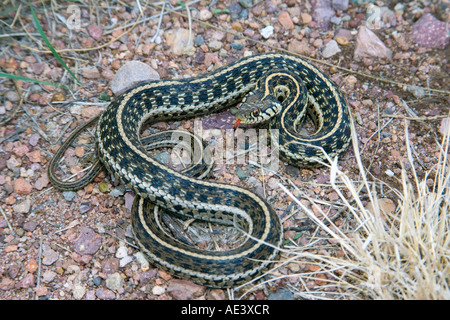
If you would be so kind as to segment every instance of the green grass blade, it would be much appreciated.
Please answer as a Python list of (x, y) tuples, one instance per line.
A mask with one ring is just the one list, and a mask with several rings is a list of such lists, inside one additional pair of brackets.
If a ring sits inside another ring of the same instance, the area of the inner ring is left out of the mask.
[(44, 32), (38, 20), (32, 7), (31, 5), (30, 7), (32, 15), (32, 16), (37, 28), (44, 41), (54, 56), (76, 81), (81, 85), (82, 85), (81, 81), (79, 80), (66, 64), (59, 55), (51, 44)]
[(48, 85), (56, 87), (59, 87), (68, 90), (70, 89), (66, 86), (61, 84), (48, 82), (22, 76), (0, 72), (0, 77), (3, 77), (16, 80), (20, 80), (25, 81), (42, 84), (44, 85)]

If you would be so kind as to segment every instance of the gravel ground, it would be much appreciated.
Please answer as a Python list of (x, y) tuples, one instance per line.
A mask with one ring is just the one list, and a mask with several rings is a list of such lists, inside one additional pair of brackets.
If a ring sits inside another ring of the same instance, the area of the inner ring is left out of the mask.
[[(185, 78), (203, 74), (242, 57), (262, 52), (286, 50), (310, 59), (336, 82), (348, 100), (355, 122), (360, 154), (371, 179), (398, 188), (402, 165), (406, 163), (406, 138), (410, 141), (418, 175), (422, 177), (437, 163), (438, 144), (449, 123), (449, 37), (445, 21), (449, 21), (450, 8), (439, 1), (379, 1), (375, 2), (335, 0), (299, 1), (301, 0), (226, 1), (167, 1), (162, 15), (162, 3), (131, 2), (127, 7), (120, 1), (93, 3), (81, 1), (70, 11), (65, 4), (39, 3), (33, 8), (44, 32), (65, 63), (81, 82), (79, 84), (49, 50), (40, 36), (29, 7), (9, 5), (12, 10), (2, 9), (0, 68), (2, 72), (67, 86), (70, 90), (47, 84), (0, 77), (0, 257), (0, 299), (228, 299), (241, 297), (253, 300), (278, 299), (299, 299), (301, 290), (339, 292), (339, 286), (327, 286), (328, 274), (316, 273), (317, 265), (306, 260), (283, 264), (264, 279), (274, 279), (258, 287), (253, 284), (235, 290), (212, 290), (185, 280), (178, 279), (149, 265), (134, 244), (130, 229), (130, 208), (135, 195), (102, 172), (93, 183), (76, 192), (60, 192), (50, 186), (46, 171), (49, 160), (70, 132), (101, 112), (111, 98), (132, 80)], [(212, 180), (244, 186), (264, 196), (283, 218), (286, 244), (305, 246), (329, 256), (343, 255), (341, 248), (334, 243), (323, 241), (313, 245), (322, 231), (304, 228), (305, 215), (277, 185), (288, 179), (310, 197), (322, 201), (321, 209), (333, 215), (338, 211), (329, 205), (340, 199), (329, 185), (330, 175), (326, 168), (296, 168), (281, 162), (279, 172), (267, 172), (254, 165), (217, 164)], [(218, 246), (225, 249), (234, 243), (237, 235), (230, 229), (193, 223), (195, 243), (202, 247)], [(67, 151), (62, 166), (67, 176), (79, 174), (92, 158), (92, 148), (87, 146), (91, 140), (93, 129), (80, 137), (77, 145)], [(229, 129), (234, 121), (229, 112), (206, 118), (203, 122), (204, 129)], [(353, 149), (348, 151), (339, 160), (339, 167), (350, 176), (358, 177)], [(175, 128), (193, 129), (194, 120), (154, 124), (148, 131)], [(139, 61), (147, 66), (134, 62), (130, 70), (118, 72), (128, 61)], [(344, 226), (349, 223), (343, 215), (337, 217), (336, 224)], [(393, 206), (388, 193), (384, 205)], [(157, 154), (160, 158), (169, 157), (168, 151)], [(320, 216), (322, 211), (314, 206), (313, 210)]]

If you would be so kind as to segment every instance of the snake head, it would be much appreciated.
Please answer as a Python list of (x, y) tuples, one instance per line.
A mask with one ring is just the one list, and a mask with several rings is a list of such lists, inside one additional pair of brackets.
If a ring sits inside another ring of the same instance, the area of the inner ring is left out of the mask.
[(269, 95), (265, 96), (259, 89), (255, 89), (247, 94), (242, 101), (236, 114), (236, 122), (234, 128), (236, 129), (240, 123), (247, 124), (258, 124), (263, 123), (269, 120), (281, 111), (282, 107), (281, 103), (273, 95)]

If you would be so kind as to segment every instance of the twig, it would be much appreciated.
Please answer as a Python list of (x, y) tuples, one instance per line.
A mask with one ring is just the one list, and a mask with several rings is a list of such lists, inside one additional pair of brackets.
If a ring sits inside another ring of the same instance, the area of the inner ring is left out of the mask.
[[(38, 261), (38, 265), (37, 282), (36, 287), (39, 287), (40, 285), (41, 272), (42, 260), (42, 238), (40, 238), (39, 245)], [(36, 291), (35, 298), (36, 300), (37, 298), (37, 293)]]
[(5, 220), (7, 224), (7, 225), (11, 232), (13, 236), (16, 236), (16, 234), (13, 229), (5, 213), (1, 207), (0, 205), (0, 209), (1, 213)]

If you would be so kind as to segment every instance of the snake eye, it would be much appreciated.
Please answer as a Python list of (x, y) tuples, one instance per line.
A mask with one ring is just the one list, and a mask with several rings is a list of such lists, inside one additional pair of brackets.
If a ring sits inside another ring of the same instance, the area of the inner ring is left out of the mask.
[(260, 115), (260, 110), (258, 109), (254, 109), (252, 112), (252, 116), (257, 117)]

